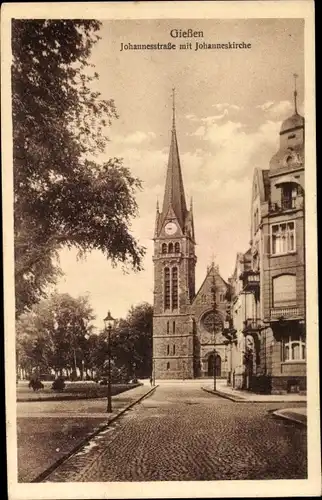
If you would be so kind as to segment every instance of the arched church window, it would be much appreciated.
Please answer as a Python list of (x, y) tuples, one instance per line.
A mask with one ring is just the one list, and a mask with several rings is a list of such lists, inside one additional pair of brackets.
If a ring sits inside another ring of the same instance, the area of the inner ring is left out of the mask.
[(176, 242), (175, 245), (175, 253), (179, 253), (180, 251), (180, 246), (179, 242)]
[(167, 266), (164, 270), (164, 308), (166, 309), (170, 309), (170, 270)]
[(178, 307), (178, 271), (177, 267), (173, 267), (172, 270), (172, 309), (177, 309)]
[(166, 243), (163, 243), (162, 246), (162, 254), (166, 254), (167, 252), (167, 247)]
[(173, 242), (169, 243), (168, 250), (169, 253), (173, 253), (173, 243), (171, 243)]
[(167, 345), (167, 355), (171, 354), (170, 353), (170, 347), (171, 346)]
[(167, 321), (167, 334), (169, 334), (169, 321)]
[(175, 345), (173, 345), (173, 355), (175, 355)]
[(175, 321), (173, 321), (173, 334), (175, 334)]

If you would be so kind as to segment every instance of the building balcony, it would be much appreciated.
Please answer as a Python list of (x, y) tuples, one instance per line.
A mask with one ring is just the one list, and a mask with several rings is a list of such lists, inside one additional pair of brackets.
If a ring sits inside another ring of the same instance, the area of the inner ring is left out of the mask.
[(298, 198), (283, 199), (278, 203), (270, 203), (269, 206), (269, 213), (273, 215), (281, 213), (286, 211), (290, 211), (303, 209), (303, 197), (301, 196), (296, 197)]
[(247, 318), (243, 323), (244, 323), (243, 333), (248, 334), (246, 333), (259, 332), (262, 328), (262, 323), (260, 319), (251, 318)]
[(243, 282), (243, 286), (244, 290), (254, 291), (258, 291), (259, 290), (260, 282), (260, 271), (248, 270), (241, 273), (240, 278)]
[(283, 307), (279, 307), (271, 308), (270, 313), (270, 319), (271, 321), (292, 320), (296, 320), (300, 319), (299, 314), (299, 308), (295, 306), (287, 306)]
[(224, 321), (222, 333), (225, 338), (226, 336), (226, 340), (224, 343), (226, 342), (227, 344), (232, 342), (236, 340), (236, 331), (233, 325), (233, 322), (231, 318), (226, 318), (226, 320)]

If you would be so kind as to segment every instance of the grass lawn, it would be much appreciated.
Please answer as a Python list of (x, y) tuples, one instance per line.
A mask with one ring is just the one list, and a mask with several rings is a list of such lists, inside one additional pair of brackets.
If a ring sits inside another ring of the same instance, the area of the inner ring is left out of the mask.
[[(45, 388), (35, 392), (28, 387), (28, 382), (19, 382), (17, 385), (17, 401), (33, 401), (57, 399), (76, 399), (99, 398), (103, 398), (107, 396), (107, 385), (100, 385), (92, 381), (86, 382), (71, 382), (67, 381), (64, 391), (55, 391), (51, 389), (52, 382), (43, 382)], [(112, 384), (112, 395), (115, 395), (138, 386), (139, 384), (119, 383), (121, 384)]]

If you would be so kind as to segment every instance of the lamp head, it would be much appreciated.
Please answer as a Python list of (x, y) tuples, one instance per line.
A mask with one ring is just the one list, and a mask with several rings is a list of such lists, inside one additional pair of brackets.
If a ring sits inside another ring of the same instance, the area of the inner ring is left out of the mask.
[(112, 329), (114, 325), (115, 321), (115, 320), (111, 315), (109, 310), (105, 319), (104, 317), (104, 324), (106, 329)]

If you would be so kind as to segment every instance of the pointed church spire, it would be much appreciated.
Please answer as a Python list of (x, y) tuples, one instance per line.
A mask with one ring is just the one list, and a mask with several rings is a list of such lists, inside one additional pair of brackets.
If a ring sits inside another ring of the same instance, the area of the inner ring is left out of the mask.
[(296, 80), (298, 77), (299, 76), (295, 73), (293, 74), (294, 80), (294, 104), (295, 114), (298, 114), (297, 107), (297, 93)]
[(156, 209), (156, 214), (155, 225), (155, 229), (154, 236), (157, 237), (159, 230), (159, 222), (160, 218), (159, 205), (159, 201), (157, 198)]
[(172, 130), (175, 130), (175, 88), (172, 88), (172, 119)]
[(165, 219), (170, 208), (172, 209), (180, 224), (182, 229), (183, 229), (187, 211), (182, 175), (179, 154), (176, 131), (175, 124), (175, 111), (174, 88), (171, 95), (173, 100), (172, 107), (173, 114), (172, 123), (171, 140), (168, 163), (165, 190), (162, 211), (162, 218)]

